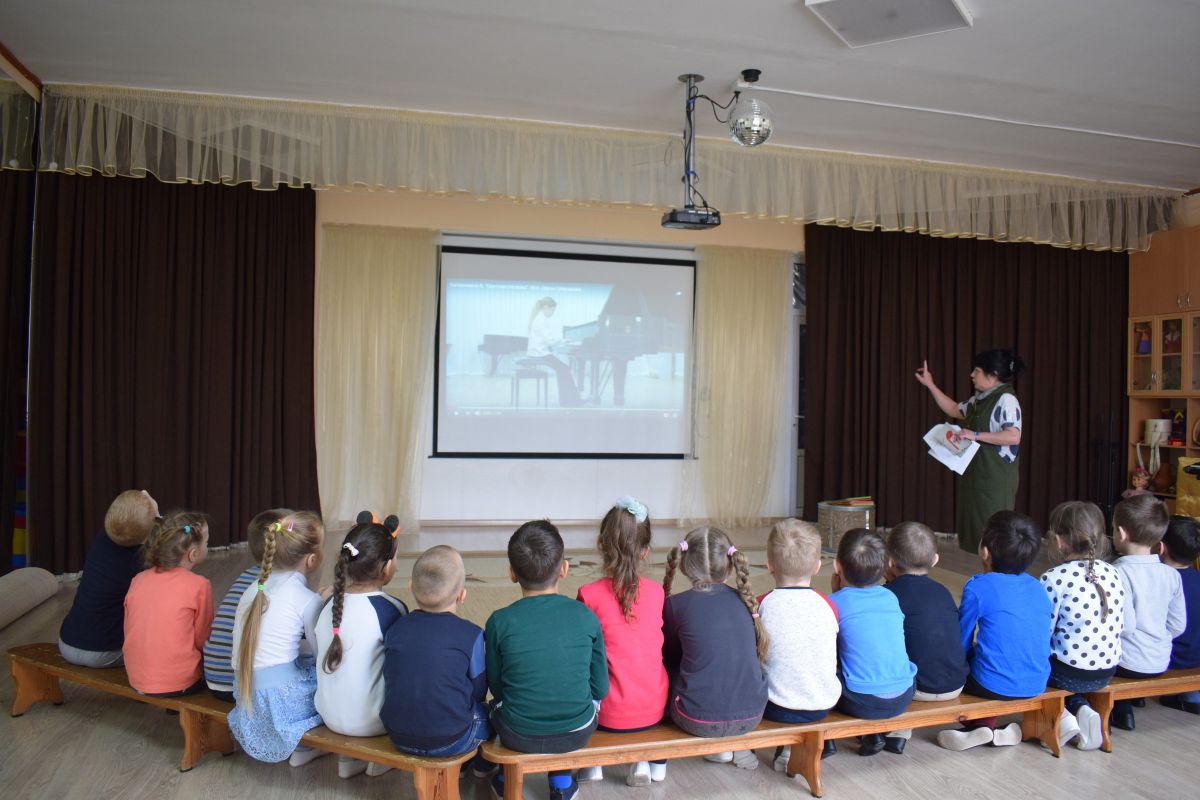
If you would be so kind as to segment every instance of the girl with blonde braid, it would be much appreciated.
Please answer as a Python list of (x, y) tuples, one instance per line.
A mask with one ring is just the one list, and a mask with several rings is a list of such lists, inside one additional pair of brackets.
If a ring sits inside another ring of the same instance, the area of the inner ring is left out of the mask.
[[(670, 551), (663, 586), (667, 597), (664, 607), (664, 661), (671, 682), (667, 709), (676, 726), (696, 736), (715, 737), (745, 734), (759, 724), (768, 699), (767, 684), (762, 665), (767, 653), (767, 634), (759, 619), (758, 604), (750, 587), (748, 562), (723, 531), (713, 527), (701, 527), (693, 530)], [(731, 762), (744, 769), (756, 769), (759, 761), (751, 750), (704, 757), (709, 761)], [(670, 597), (672, 582), (677, 569), (690, 580), (693, 588)], [(736, 578), (736, 591), (724, 582), (733, 574)]]
[(292, 512), (266, 528), (259, 582), (249, 585), (238, 604), (234, 629), (232, 662), (237, 680), (234, 687), (235, 706), (229, 715), (230, 730), (244, 750), (255, 759), (272, 763), (288, 759), (291, 766), (301, 766), (328, 752), (297, 745), (306, 731), (323, 723), (314, 705), (316, 678), (313, 647), (315, 626), (325, 590), (320, 595), (309, 590), (306, 579), (320, 568), (324, 529), (320, 517), (313, 512)]
[[(323, 607), (316, 625), (317, 666), (317, 686), (315, 705), (326, 727), (337, 733), (350, 736), (378, 736), (386, 732), (379, 716), (385, 694), (383, 671), (385, 635), (393, 623), (408, 611), (404, 603), (382, 591), (394, 576), (396, 540), (383, 524), (364, 522), (356, 525), (348, 532), (338, 553), (332, 598)], [(386, 773), (391, 768), (339, 755), (338, 772), (340, 778), (348, 778), (365, 771), (372, 777)]]
[(1057, 729), (1061, 746), (1078, 737), (1076, 745), (1083, 750), (1098, 749), (1102, 743), (1100, 714), (1088, 705), (1085, 694), (1106, 687), (1116, 671), (1121, 655), (1121, 636), (1125, 613), (1125, 593), (1120, 573), (1104, 560), (1110, 551), (1103, 514), (1094, 503), (1070, 500), (1055, 507), (1049, 517), (1049, 552), (1060, 562), (1042, 575), (1040, 579), (1053, 605), (1049, 686), (1076, 692), (1068, 697)]
[[(640, 574), (640, 567), (650, 552), (651, 524), (647, 507), (634, 498), (623, 495), (605, 515), (601, 524), (597, 544), (602, 556), (605, 577), (581, 587), (577, 597), (600, 619), (608, 666), (610, 689), (600, 708), (598, 729), (613, 732), (634, 732), (654, 726), (661, 721), (666, 704), (668, 681), (662, 658), (664, 593), (662, 587)], [(635, 763), (626, 777), (629, 786), (646, 786), (666, 778), (666, 762), (643, 762)], [(578, 780), (602, 780), (602, 767), (596, 766), (579, 771)]]

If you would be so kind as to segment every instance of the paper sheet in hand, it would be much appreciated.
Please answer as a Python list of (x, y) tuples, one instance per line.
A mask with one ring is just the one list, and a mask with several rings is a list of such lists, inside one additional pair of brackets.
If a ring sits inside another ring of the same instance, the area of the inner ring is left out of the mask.
[(951, 436), (961, 430), (959, 426), (942, 423), (932, 427), (922, 439), (929, 445), (929, 455), (934, 458), (959, 475), (963, 474), (971, 462), (979, 448), (978, 443), (971, 441), (963, 447), (961, 442), (955, 443)]

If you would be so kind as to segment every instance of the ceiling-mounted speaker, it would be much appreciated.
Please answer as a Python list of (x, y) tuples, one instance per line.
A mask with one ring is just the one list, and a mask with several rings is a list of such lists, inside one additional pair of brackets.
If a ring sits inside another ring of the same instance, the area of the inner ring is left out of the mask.
[(960, 0), (805, 0), (805, 6), (848, 46), (853, 48), (913, 37), (968, 28), (974, 23), (972, 17)]

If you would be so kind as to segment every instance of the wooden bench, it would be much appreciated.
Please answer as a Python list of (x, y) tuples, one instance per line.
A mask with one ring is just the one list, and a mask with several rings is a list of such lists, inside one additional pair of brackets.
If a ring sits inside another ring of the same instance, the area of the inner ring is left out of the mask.
[(1160, 676), (1152, 678), (1113, 678), (1108, 686), (1096, 692), (1087, 693), (1089, 705), (1100, 715), (1102, 730), (1102, 751), (1112, 752), (1110, 736), (1110, 714), (1116, 700), (1122, 700), (1167, 695), (1200, 690), (1200, 668), (1187, 670), (1172, 670)]
[[(204, 693), (177, 698), (163, 698), (141, 695), (129, 685), (125, 670), (121, 667), (101, 669), (76, 666), (64, 661), (55, 643), (37, 643), (14, 647), (7, 652), (16, 689), (11, 715), (22, 716), (35, 703), (46, 700), (60, 706), (64, 700), (59, 683), (60, 679), (163, 708), (178, 711), (184, 738), (184, 747), (179, 766), (180, 771), (189, 771), (206, 753), (232, 754), (236, 748), (226, 719), (233, 705)], [(301, 740), (302, 744), (353, 758), (379, 763), (413, 773), (417, 796), (422, 800), (459, 800), (458, 780), (461, 765), (473, 756), (473, 752), (451, 758), (426, 758), (399, 753), (387, 737), (351, 737), (335, 733), (322, 726), (309, 731)]]
[(864, 720), (833, 712), (817, 723), (787, 724), (764, 721), (752, 732), (736, 737), (704, 738), (693, 736), (671, 725), (660, 725), (648, 730), (623, 734), (596, 732), (586, 748), (562, 754), (530, 754), (513, 751), (494, 741), (483, 744), (483, 757), (503, 766), (505, 779), (504, 800), (521, 800), (524, 774), (654, 760), (681, 758), (730, 751), (791, 746), (788, 775), (804, 775), (812, 795), (821, 798), (823, 790), (820, 774), (821, 756), (825, 740), (953, 723), (1013, 713), (1023, 713), (1022, 730), (1024, 740), (1041, 740), (1057, 758), (1060, 753), (1056, 729), (1068, 692), (1053, 689), (1027, 700), (988, 700), (965, 695), (950, 701), (913, 703), (903, 715), (885, 720)]

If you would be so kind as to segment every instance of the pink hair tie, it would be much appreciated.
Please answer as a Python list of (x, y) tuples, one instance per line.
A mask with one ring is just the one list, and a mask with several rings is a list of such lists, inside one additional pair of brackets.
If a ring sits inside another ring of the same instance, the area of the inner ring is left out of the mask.
[(336, 626), (332, 627), (332, 632), (334, 636), (336, 636), (340, 635), (340, 628), (339, 626)]
[(738, 551), (736, 546), (731, 545), (726, 552), (727, 557), (731, 557)]
[(752, 619), (759, 619), (761, 615), (757, 612), (752, 612), (751, 617), (752, 615)]
[(685, 540), (680, 540), (677, 545), (680, 551), (688, 551), (688, 542)]

